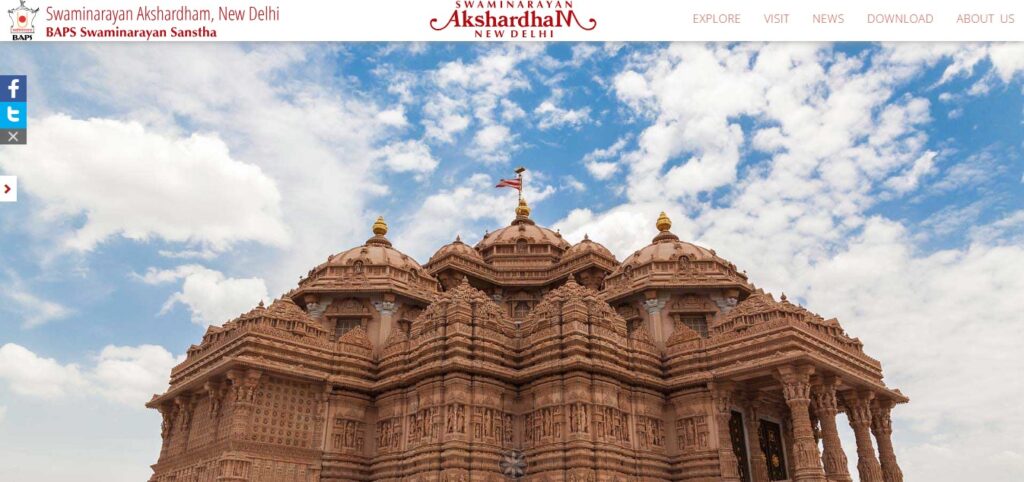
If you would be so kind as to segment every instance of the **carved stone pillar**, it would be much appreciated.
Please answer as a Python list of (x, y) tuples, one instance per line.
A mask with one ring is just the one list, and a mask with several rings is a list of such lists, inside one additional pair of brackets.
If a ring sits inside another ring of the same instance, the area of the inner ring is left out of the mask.
[(881, 467), (874, 450), (870, 432), (871, 419), (870, 402), (874, 395), (869, 392), (849, 392), (842, 395), (850, 425), (854, 432), (857, 446), (858, 461), (857, 465), (860, 482), (883, 482)]
[(767, 462), (767, 458), (763, 450), (760, 438), (760, 423), (759, 416), (760, 402), (755, 394), (747, 396), (749, 401), (747, 415), (745, 418), (745, 422), (748, 438), (748, 448), (751, 470), (751, 478), (752, 482), (769, 482), (769, 476)]
[(815, 387), (812, 391), (812, 403), (813, 409), (820, 422), (823, 445), (822, 459), (826, 476), (829, 481), (842, 482), (851, 482), (852, 478), (848, 469), (848, 461), (841, 444), (836, 423), (836, 416), (838, 409), (835, 378), (829, 377), (823, 384)]
[(313, 415), (314, 426), (312, 447), (322, 450), (326, 450), (326, 435), (329, 425), (327, 422), (330, 396), (332, 389), (332, 385), (328, 383), (319, 391), (316, 397), (316, 404)]
[(711, 389), (718, 436), (718, 446), (721, 476), (720, 480), (727, 482), (741, 482), (738, 466), (738, 460), (733, 449), (729, 426), (731, 415), (733, 385), (729, 383), (713, 383)]
[(374, 353), (379, 355), (392, 330), (396, 329), (394, 317), (399, 307), (399, 303), (395, 301), (393, 295), (386, 294), (384, 300), (373, 303), (374, 308), (378, 311), (380, 318), (377, 330), (369, 329)]
[(217, 482), (244, 482), (250, 480), (250, 475), (251, 461), (243, 455), (238, 453), (227, 453), (219, 460), (218, 464), (219, 472), (216, 479)]
[(810, 365), (779, 367), (778, 376), (782, 384), (784, 398), (790, 410), (793, 436), (793, 470), (792, 479), (796, 482), (825, 482), (826, 480), (809, 415), (810, 395), (810, 376), (814, 369)]
[(658, 347), (664, 347), (666, 341), (671, 334), (665, 332), (665, 324), (662, 318), (662, 311), (665, 305), (665, 300), (658, 299), (656, 293), (650, 294), (651, 298), (644, 300), (642, 305), (648, 314), (648, 328), (649, 332)]
[(172, 434), (174, 433), (174, 425), (178, 410), (176, 403), (171, 402), (161, 404), (158, 409), (162, 417), (161, 430), (162, 441), (161, 452), (161, 458), (165, 456), (170, 446)]
[(891, 413), (894, 403), (889, 400), (878, 400), (872, 408), (871, 413), (871, 429), (877, 441), (882, 473), (885, 482), (903, 482), (903, 474), (897, 463), (891, 439), (892, 430), (891, 419)]
[(175, 397), (174, 402), (180, 415), (179, 419), (180, 425), (178, 432), (181, 437), (180, 444), (182, 452), (188, 449), (187, 447), (195, 403), (195, 398), (188, 394), (185, 394)]
[(227, 372), (227, 377), (230, 381), (235, 404), (232, 416), (230, 431), (231, 437), (237, 440), (244, 439), (247, 434), (250, 416), (255, 399), (256, 391), (263, 373), (253, 368), (245, 371), (234, 369)]

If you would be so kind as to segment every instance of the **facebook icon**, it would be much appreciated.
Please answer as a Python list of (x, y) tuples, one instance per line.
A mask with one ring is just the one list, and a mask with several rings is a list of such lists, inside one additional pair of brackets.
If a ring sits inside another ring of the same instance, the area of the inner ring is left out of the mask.
[(27, 102), (27, 76), (23, 75), (0, 75), (0, 85), (5, 91), (0, 96), (3, 102)]
[(0, 144), (25, 144), (27, 140), (27, 75), (0, 75)]

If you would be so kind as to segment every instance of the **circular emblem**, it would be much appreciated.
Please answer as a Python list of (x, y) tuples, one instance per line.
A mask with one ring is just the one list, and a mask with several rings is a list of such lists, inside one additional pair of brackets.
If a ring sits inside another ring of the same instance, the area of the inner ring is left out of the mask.
[(499, 468), (504, 475), (510, 479), (516, 480), (522, 477), (525, 473), (526, 466), (525, 457), (522, 451), (518, 450), (509, 450), (503, 454), (502, 458), (499, 463)]

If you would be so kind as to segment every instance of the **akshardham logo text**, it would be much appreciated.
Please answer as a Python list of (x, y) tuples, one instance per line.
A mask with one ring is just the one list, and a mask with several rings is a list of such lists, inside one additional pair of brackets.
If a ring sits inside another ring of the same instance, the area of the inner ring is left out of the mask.
[(8, 12), (12, 22), (11, 32), (12, 36), (12, 40), (31, 40), (34, 33), (34, 20), (40, 8), (30, 8), (26, 6), (26, 0), (20, 0), (20, 5), (16, 8), (9, 9)]
[(454, 9), (447, 20), (436, 18), (431, 19), (430, 26), (434, 31), (442, 31), (450, 28), (471, 30), (473, 38), (494, 39), (510, 38), (547, 39), (555, 38), (556, 33), (560, 30), (576, 28), (586, 31), (594, 30), (598, 24), (593, 17), (582, 22), (575, 12), (572, 0), (456, 0)]

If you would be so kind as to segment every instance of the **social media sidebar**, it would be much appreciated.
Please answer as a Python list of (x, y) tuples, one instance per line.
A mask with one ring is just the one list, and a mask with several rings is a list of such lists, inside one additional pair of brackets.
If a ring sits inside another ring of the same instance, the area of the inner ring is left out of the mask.
[(0, 116), (0, 144), (15, 144), (22, 145), (27, 143), (27, 75), (0, 75)]

